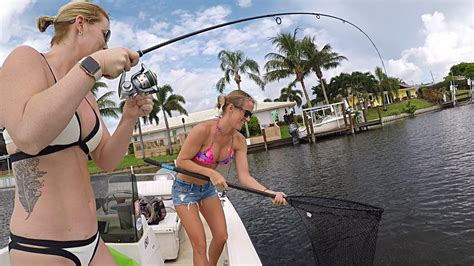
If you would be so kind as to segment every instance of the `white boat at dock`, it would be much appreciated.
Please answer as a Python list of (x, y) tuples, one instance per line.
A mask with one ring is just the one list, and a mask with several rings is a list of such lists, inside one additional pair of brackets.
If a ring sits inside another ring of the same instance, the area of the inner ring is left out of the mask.
[[(318, 106), (304, 109), (302, 110), (308, 114), (308, 118), (313, 123), (313, 129), (315, 134), (321, 134), (343, 128), (346, 126), (344, 120), (343, 110), (345, 109), (347, 104), (343, 102), (333, 103), (333, 104)], [(308, 133), (305, 125), (298, 128), (299, 137), (306, 137)]]
[[(173, 172), (159, 172), (155, 174), (143, 174), (112, 176), (93, 176), (92, 181), (97, 201), (97, 215), (101, 236), (106, 245), (134, 260), (140, 265), (193, 265), (192, 247), (171, 200), (171, 190), (174, 176)], [(262, 265), (258, 255), (238, 214), (229, 199), (225, 196), (219, 195), (224, 210), (228, 231), (228, 239), (217, 265)], [(139, 199), (149, 199), (157, 197), (161, 198), (166, 208), (166, 217), (157, 224), (148, 224), (144, 215), (139, 212)], [(5, 266), (10, 265), (7, 247), (0, 249), (0, 265)], [(209, 247), (211, 234), (208, 226), (202, 217)]]

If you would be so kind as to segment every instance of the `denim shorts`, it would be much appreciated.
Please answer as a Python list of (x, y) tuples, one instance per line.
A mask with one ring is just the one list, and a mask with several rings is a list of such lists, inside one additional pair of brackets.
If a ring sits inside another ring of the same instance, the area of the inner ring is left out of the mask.
[(172, 195), (173, 203), (175, 206), (179, 205), (183, 205), (196, 204), (203, 200), (213, 197), (218, 196), (217, 191), (214, 185), (210, 181), (202, 185), (198, 185), (175, 178), (172, 188)]

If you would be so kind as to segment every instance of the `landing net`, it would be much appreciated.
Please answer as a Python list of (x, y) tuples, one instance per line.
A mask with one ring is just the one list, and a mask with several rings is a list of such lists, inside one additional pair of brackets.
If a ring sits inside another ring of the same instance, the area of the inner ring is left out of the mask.
[(294, 196), (289, 199), (291, 205), (296, 209), (302, 220), (312, 244), (313, 252), (317, 265), (372, 265), (374, 259), (378, 229), (382, 215), (383, 209), (376, 207), (355, 202), (331, 198), (327, 198), (311, 196)]

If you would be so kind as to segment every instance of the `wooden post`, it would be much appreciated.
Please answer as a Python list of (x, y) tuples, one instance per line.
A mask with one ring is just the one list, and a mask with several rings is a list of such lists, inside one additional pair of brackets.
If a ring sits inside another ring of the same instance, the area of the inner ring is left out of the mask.
[(354, 136), (355, 133), (354, 124), (353, 118), (350, 111), (348, 112), (347, 112), (349, 116), (349, 120), (350, 124), (351, 132)]
[(307, 112), (303, 111), (303, 121), (305, 125), (306, 129), (308, 142), (312, 143), (310, 142), (313, 140), (311, 140), (310, 136), (309, 123), (307, 117)]
[(267, 142), (266, 134), (265, 129), (266, 128), (262, 128), (262, 132), (264, 143), (265, 151), (268, 151)]
[(314, 144), (316, 141), (316, 137), (314, 132), (314, 128), (312, 116), (310, 120), (309, 118), (309, 124), (311, 135), (311, 139)]

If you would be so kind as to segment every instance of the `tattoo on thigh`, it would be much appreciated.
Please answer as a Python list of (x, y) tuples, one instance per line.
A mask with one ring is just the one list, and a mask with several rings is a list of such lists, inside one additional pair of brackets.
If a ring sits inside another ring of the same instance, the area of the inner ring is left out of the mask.
[(29, 218), (33, 211), (35, 205), (41, 195), (41, 188), (44, 186), (42, 177), (48, 172), (42, 171), (38, 168), (39, 162), (39, 158), (29, 158), (17, 162), (13, 164), (13, 168), (16, 178), (16, 183), (18, 191), (19, 199), (23, 207), (28, 214), (25, 220)]

